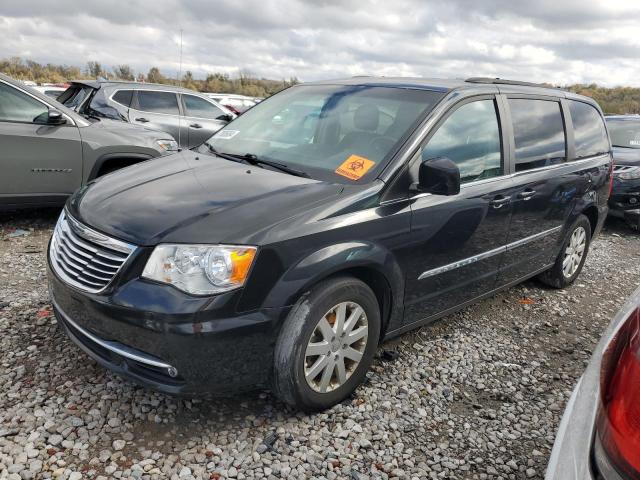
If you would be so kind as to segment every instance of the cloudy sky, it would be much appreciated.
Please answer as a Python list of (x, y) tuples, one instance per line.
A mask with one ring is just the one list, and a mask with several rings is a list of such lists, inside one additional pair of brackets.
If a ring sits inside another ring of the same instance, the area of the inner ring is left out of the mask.
[(19, 56), (39, 61), (83, 66), (91, 59), (108, 66), (126, 63), (145, 73), (152, 65), (169, 74), (178, 70), (180, 29), (183, 33), (183, 70), (191, 70), (197, 78), (215, 70), (235, 74), (240, 70), (275, 79), (293, 77), (310, 80), (349, 76), (358, 74), (448, 77), (495, 76), (561, 84), (580, 82), (640, 86), (640, 1), (634, 0), (232, 0), (112, 0), (99, 2), (64, 0), (0, 1), (0, 58)]

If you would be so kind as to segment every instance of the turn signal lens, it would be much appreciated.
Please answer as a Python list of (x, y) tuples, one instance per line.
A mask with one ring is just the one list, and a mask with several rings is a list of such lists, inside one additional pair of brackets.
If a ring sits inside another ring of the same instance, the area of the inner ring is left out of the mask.
[(640, 479), (640, 308), (633, 311), (606, 350), (602, 362), (601, 401), (598, 419), (598, 432), (603, 449), (616, 469), (626, 474), (625, 478)]
[(253, 261), (256, 251), (255, 249), (234, 250), (230, 255), (232, 266), (232, 272), (229, 280), (233, 283), (244, 283), (247, 277)]

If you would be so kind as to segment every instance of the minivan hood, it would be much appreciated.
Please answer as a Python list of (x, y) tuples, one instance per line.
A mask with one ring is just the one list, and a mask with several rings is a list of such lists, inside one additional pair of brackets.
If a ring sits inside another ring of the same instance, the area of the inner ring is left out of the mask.
[(617, 165), (631, 165), (640, 166), (640, 149), (617, 147), (613, 147), (612, 152), (613, 152), (614, 162)]
[(339, 194), (344, 186), (303, 178), (190, 151), (183, 152), (144, 162), (103, 177), (79, 190), (66, 205), (70, 214), (82, 222), (106, 234), (137, 245), (148, 246), (160, 243), (195, 243), (260, 244), (261, 232), (277, 228), (278, 223), (306, 211), (312, 206)]

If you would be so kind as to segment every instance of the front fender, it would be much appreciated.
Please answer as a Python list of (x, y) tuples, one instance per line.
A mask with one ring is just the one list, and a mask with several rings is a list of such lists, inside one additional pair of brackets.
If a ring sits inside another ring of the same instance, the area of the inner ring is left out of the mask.
[(271, 307), (293, 305), (303, 294), (320, 281), (330, 276), (348, 271), (363, 273), (370, 272), (378, 278), (384, 278), (390, 291), (390, 304), (389, 327), (402, 319), (402, 302), (404, 291), (404, 277), (401, 269), (394, 255), (384, 246), (365, 241), (351, 241), (327, 246), (311, 253), (290, 267), (280, 278), (266, 296), (264, 306)]

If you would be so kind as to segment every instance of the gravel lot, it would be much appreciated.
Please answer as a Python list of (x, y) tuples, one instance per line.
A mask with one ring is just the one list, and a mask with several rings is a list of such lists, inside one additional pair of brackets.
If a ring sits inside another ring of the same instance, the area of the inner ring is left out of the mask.
[[(503, 479), (542, 478), (562, 411), (592, 349), (612, 315), (635, 288), (640, 274), (640, 237), (619, 223), (611, 222), (593, 246), (579, 282), (566, 291), (547, 290), (533, 280), (384, 345), (366, 384), (348, 401), (323, 414), (305, 415), (293, 412), (263, 393), (225, 400), (183, 400), (147, 391), (104, 370), (82, 353), (57, 328), (48, 303), (44, 252), (57, 211), (0, 215), (0, 479), (59, 478), (182, 478), (310, 478), (325, 479), (408, 478)], [(16, 237), (16, 228), (27, 230), (28, 234)]]

